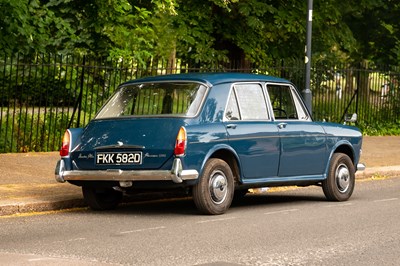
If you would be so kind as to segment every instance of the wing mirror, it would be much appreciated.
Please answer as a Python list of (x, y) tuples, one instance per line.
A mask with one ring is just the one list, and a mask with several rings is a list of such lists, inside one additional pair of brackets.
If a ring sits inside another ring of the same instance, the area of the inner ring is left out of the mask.
[(357, 122), (357, 114), (355, 113), (351, 114), (346, 114), (345, 117), (344, 122), (345, 120), (344, 124), (346, 125), (348, 123), (353, 123)]

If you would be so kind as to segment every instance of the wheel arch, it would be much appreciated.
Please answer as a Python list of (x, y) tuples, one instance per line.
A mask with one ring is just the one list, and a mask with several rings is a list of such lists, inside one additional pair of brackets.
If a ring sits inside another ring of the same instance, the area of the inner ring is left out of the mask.
[(329, 167), (332, 157), (335, 153), (342, 153), (348, 155), (351, 160), (354, 166), (355, 166), (355, 152), (353, 147), (350, 142), (346, 141), (340, 141), (342, 142), (338, 142), (331, 150), (331, 152), (328, 158), (328, 161), (326, 165), (326, 171), (325, 169), (326, 176), (328, 175)]
[(336, 148), (333, 153), (343, 153), (349, 156), (352, 162), (355, 163), (355, 156), (354, 151), (351, 145), (349, 144), (343, 144), (337, 147)]
[(227, 145), (223, 145), (219, 146), (213, 148), (215, 149), (210, 150), (206, 157), (205, 158), (202, 165), (201, 172), (203, 172), (204, 167), (207, 161), (212, 158), (216, 158), (220, 159), (224, 161), (228, 164), (232, 171), (234, 178), (235, 182), (235, 186), (236, 184), (241, 182), (241, 169), (239, 157), (233, 148)]

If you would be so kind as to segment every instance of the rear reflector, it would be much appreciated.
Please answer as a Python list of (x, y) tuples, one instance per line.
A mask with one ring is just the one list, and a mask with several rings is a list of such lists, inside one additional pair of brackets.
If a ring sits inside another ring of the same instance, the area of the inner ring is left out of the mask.
[(178, 133), (174, 150), (174, 155), (179, 157), (185, 155), (186, 146), (187, 142), (187, 136), (186, 131), (184, 127), (181, 127)]

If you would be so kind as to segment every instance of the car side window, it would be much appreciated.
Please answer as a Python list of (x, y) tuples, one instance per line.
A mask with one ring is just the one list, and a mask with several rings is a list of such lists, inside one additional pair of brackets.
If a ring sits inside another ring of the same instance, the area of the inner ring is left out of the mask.
[(294, 90), (291, 86), (283, 85), (268, 84), (267, 89), (271, 102), (272, 107), (274, 112), (275, 119), (280, 120), (309, 120), (309, 117), (302, 104), (300, 100)]
[(267, 108), (265, 98), (261, 84), (235, 84), (232, 91), (228, 102), (227, 109), (225, 115), (228, 120), (269, 120), (270, 118)]
[(225, 117), (229, 120), (239, 120), (241, 119), (240, 116), (238, 105), (235, 92), (232, 90), (230, 94), (225, 114)]

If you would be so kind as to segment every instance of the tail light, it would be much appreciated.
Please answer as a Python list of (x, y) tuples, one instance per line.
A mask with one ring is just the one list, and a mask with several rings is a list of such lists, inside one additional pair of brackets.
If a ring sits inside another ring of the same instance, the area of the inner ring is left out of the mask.
[(70, 138), (70, 134), (69, 130), (66, 130), (64, 134), (62, 142), (62, 146), (60, 150), (60, 156), (63, 157), (68, 156), (70, 151), (70, 143), (71, 145)]
[(174, 155), (180, 157), (185, 155), (187, 140), (187, 136), (186, 129), (183, 127), (181, 127), (177, 135), (176, 142), (174, 150)]

